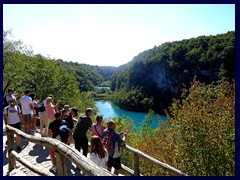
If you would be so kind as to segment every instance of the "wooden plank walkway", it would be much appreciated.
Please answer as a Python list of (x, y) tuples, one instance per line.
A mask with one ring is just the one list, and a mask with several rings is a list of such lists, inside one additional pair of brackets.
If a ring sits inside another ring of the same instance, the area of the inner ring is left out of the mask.
[[(21, 144), (20, 145), (22, 149), (19, 153), (22, 156), (32, 164), (36, 166), (45, 171), (49, 171), (52, 165), (51, 162), (49, 152), (49, 148), (38, 145), (34, 143), (28, 142), (21, 140)], [(18, 162), (16, 160), (16, 168), (13, 170), (9, 172), (8, 169), (8, 160), (7, 147), (5, 144), (7, 140), (7, 137), (6, 132), (3, 128), (3, 176), (38, 176), (40, 175), (34, 173), (24, 166)], [(82, 176), (82, 174), (79, 170), (74, 167), (77, 167), (68, 160), (67, 161), (67, 170), (68, 176)], [(35, 134), (35, 136), (41, 136), (39, 132), (39, 129)], [(73, 143), (70, 147), (74, 147)]]

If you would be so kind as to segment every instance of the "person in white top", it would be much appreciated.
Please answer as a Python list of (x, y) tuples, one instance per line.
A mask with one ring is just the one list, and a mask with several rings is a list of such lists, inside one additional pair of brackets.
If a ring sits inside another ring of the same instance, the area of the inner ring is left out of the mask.
[[(4, 110), (4, 121), (5, 125), (9, 125), (20, 130), (21, 130), (21, 121), (22, 123), (21, 109), (16, 105), (15, 104), (15, 99), (13, 98), (9, 98), (11, 99), (8, 99), (9, 106), (5, 107)], [(21, 150), (20, 145), (20, 136), (18, 135), (17, 134), (16, 141), (17, 150)]]
[(91, 160), (100, 167), (105, 168), (103, 169), (107, 169), (108, 157), (108, 153), (107, 151), (103, 146), (101, 139), (97, 136), (93, 135), (95, 136), (92, 136), (90, 141), (91, 143), (90, 150), (91, 148), (90, 153), (90, 157), (89, 155), (90, 160)]
[(20, 100), (22, 111), (24, 123), (24, 131), (26, 132), (28, 129), (28, 134), (32, 133), (31, 132), (31, 128), (32, 116), (32, 111), (34, 110), (31, 97), (30, 96), (31, 91), (26, 89), (25, 94)]

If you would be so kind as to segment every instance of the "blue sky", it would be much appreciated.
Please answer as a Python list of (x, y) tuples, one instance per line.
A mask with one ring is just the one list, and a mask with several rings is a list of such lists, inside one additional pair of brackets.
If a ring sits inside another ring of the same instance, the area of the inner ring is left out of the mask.
[(214, 35), (224, 33), (235, 30), (235, 4), (197, 4), (193, 5), (187, 4), (151, 4), (121, 4), (117, 5), (103, 4), (90, 5), (86, 4), (66, 4), (62, 5), (52, 4), (41, 5), (33, 4), (32, 5), (22, 4), (15, 5), (11, 4), (3, 4), (3, 30), (12, 30), (14, 40), (22, 40), (24, 44), (31, 46), (35, 54), (39, 53), (47, 57), (94, 65), (118, 66), (131, 61), (133, 57), (143, 51), (160, 45), (165, 42), (186, 39), (203, 35)]

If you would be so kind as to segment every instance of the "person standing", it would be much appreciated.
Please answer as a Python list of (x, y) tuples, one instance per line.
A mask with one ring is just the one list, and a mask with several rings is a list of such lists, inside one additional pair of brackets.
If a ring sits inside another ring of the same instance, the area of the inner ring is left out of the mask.
[(45, 129), (45, 134), (44, 134), (46, 138), (48, 135), (48, 128), (50, 123), (55, 119), (54, 115), (61, 101), (59, 99), (56, 105), (53, 105), (52, 103), (53, 97), (47, 97), (45, 103), (45, 114), (46, 118)]
[(78, 114), (78, 109), (75, 107), (70, 108), (70, 110), (67, 114), (66, 113), (62, 119), (66, 120), (66, 122), (67, 122), (69, 126), (70, 135), (69, 139), (71, 144), (73, 141), (73, 136), (72, 134), (74, 125), (73, 120), (74, 120), (73, 116), (77, 116)]
[(90, 117), (92, 114), (92, 110), (91, 108), (87, 108), (85, 114), (80, 116), (77, 123), (75, 128), (74, 131), (73, 137), (75, 142), (75, 147), (80, 153), (81, 147), (83, 150), (83, 155), (87, 157), (88, 149), (88, 139), (86, 134), (88, 130), (91, 130), (92, 122), (91, 117)]
[(36, 95), (35, 94), (31, 94), (30, 97), (32, 98), (32, 102), (34, 109), (32, 112), (33, 112), (32, 116), (33, 118), (31, 126), (31, 128), (35, 133), (36, 129), (36, 125), (38, 113), (37, 110), (39, 102), (40, 101), (36, 101)]
[(24, 123), (24, 130), (26, 134), (26, 131), (29, 135), (31, 133), (31, 129), (32, 115), (32, 111), (34, 110), (31, 97), (30, 96), (31, 91), (26, 89), (25, 94), (20, 100), (22, 111)]
[(103, 116), (99, 114), (96, 116), (96, 119), (97, 123), (93, 123), (92, 126), (92, 136), (96, 135), (97, 136), (99, 137), (102, 142), (102, 134), (104, 129), (106, 129), (106, 128), (103, 124), (102, 126)]
[(12, 93), (14, 93), (14, 90), (11, 88), (8, 89), (8, 93), (4, 98), (4, 107), (6, 107), (10, 104), (7, 102), (11, 99), (15, 99), (15, 104), (16, 102), (16, 96)]
[(42, 137), (43, 137), (45, 133), (43, 133), (43, 127), (45, 126), (46, 128), (46, 122), (47, 122), (46, 118), (45, 107), (44, 105), (46, 100), (44, 100), (38, 105), (38, 109), (40, 121), (40, 133)]
[(69, 125), (70, 129), (72, 130), (74, 126), (73, 120), (73, 116), (78, 116), (78, 109), (76, 107), (72, 107), (68, 113), (64, 114), (62, 119), (66, 120)]
[[(46, 131), (47, 121), (46, 116), (46, 112), (45, 105), (46, 99), (45, 99), (38, 105), (38, 109), (40, 121), (40, 132), (42, 137), (46, 135), (45, 130), (43, 133), (43, 128), (45, 125), (45, 129)], [(53, 98), (52, 94), (51, 96), (50, 94), (49, 97)]]
[[(21, 110), (19, 106), (15, 105), (15, 99), (13, 98), (9, 99), (8, 100), (9, 106), (5, 107), (4, 110), (4, 121), (5, 125), (9, 125), (20, 130), (21, 130), (21, 123), (22, 121)], [(16, 142), (17, 150), (21, 150), (20, 143), (20, 137), (18, 134), (16, 137)]]
[[(57, 112), (54, 114), (55, 120), (53, 121), (49, 124), (48, 137), (51, 137), (57, 139), (66, 144), (69, 144), (69, 140), (68, 142), (69, 136), (69, 127), (67, 122), (61, 118), (61, 113), (59, 112)], [(51, 166), (50, 171), (56, 171), (56, 163), (55, 150), (52, 146), (50, 149), (50, 156), (52, 164), (52, 168)]]
[(62, 115), (62, 120), (65, 116), (65, 115), (69, 114), (70, 110), (70, 106), (68, 105), (64, 105), (64, 108), (60, 111)]
[(105, 168), (103, 169), (107, 169), (108, 161), (108, 153), (107, 151), (103, 146), (101, 139), (97, 136), (93, 135), (95, 136), (92, 136), (90, 141), (91, 143), (90, 149), (90, 153), (89, 158), (100, 167)]
[[(121, 164), (120, 155), (121, 157), (120, 150), (120, 146), (123, 146), (125, 143), (126, 139), (126, 135), (125, 133), (121, 133), (119, 134), (115, 132), (116, 125), (114, 121), (112, 120), (111, 120), (107, 123), (108, 129), (103, 130), (103, 140), (107, 150), (108, 150), (108, 157), (109, 155), (108, 162), (108, 169), (111, 173), (112, 166), (115, 169), (114, 174), (117, 175), (119, 174), (119, 169), (121, 169)], [(123, 135), (123, 138), (120, 137), (120, 135)]]

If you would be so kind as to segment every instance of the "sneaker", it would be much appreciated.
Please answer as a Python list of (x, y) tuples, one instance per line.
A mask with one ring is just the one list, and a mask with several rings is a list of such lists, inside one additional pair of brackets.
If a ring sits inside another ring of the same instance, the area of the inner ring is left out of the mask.
[(54, 166), (53, 166), (48, 170), (51, 171), (55, 172), (56, 171), (56, 167)]
[(17, 151), (21, 151), (22, 150), (20, 146), (17, 146)]

